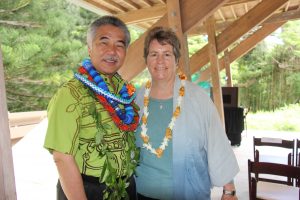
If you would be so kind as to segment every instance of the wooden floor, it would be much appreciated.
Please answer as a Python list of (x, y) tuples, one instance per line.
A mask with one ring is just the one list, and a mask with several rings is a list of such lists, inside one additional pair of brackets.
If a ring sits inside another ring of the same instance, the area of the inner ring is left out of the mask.
[[(46, 130), (47, 120), (45, 119), (33, 129), (21, 140), (12, 147), (16, 181), (17, 196), (19, 200), (52, 200), (56, 199), (55, 195), (57, 178), (58, 177), (54, 163), (53, 163), (51, 155), (42, 147)], [(260, 137), (264, 136), (273, 137), (279, 137), (289, 139), (300, 138), (300, 132), (285, 132), (263, 131), (243, 131), (241, 145), (238, 147), (232, 147), (235, 153), (240, 167), (240, 171), (236, 177), (235, 180), (236, 187), (239, 200), (245, 200), (249, 199), (248, 194), (247, 159), (253, 159), (253, 136)], [(219, 200), (222, 192), (222, 188), (213, 188), (212, 193), (212, 200)]]

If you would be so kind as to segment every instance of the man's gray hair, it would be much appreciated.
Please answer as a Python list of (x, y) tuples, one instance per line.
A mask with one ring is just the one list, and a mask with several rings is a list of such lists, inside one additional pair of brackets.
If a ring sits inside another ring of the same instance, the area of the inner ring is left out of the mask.
[(89, 27), (87, 34), (87, 43), (89, 48), (92, 48), (92, 42), (96, 34), (97, 29), (102, 26), (105, 25), (112, 25), (119, 28), (124, 32), (125, 38), (125, 45), (127, 49), (128, 47), (131, 39), (129, 30), (128, 29), (125, 23), (118, 18), (113, 16), (103, 16), (94, 21)]

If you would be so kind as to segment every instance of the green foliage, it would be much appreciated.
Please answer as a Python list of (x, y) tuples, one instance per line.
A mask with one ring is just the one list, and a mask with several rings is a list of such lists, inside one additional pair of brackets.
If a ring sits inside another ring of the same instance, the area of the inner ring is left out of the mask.
[(189, 56), (189, 57), (193, 55), (193, 54), (199, 50), (207, 43), (207, 39), (203, 36), (191, 36), (193, 37), (189, 37), (188, 40)]
[(285, 106), (277, 109), (271, 112), (264, 111), (260, 111), (255, 113), (252, 112), (248, 113), (246, 117), (247, 127), (249, 130), (263, 130), (284, 131), (291, 131), (300, 132), (300, 126), (299, 122), (300, 116), (300, 105), (299, 103), (297, 104), (290, 104), (289, 106)]
[[(3, 57), (8, 105), (9, 112), (40, 110), (46, 109), (49, 100), (59, 86), (71, 77), (83, 58), (88, 56), (86, 44), (86, 31), (88, 24), (99, 16), (80, 8), (66, 1), (54, 0), (50, 1), (46, 0), (33, 1), (29, 0), (0, 0), (0, 38)], [(299, 71), (300, 59), (300, 20), (287, 22), (276, 35), (282, 40), (282, 44), (269, 44), (262, 42), (254, 49), (237, 61), (231, 64), (233, 83), (240, 87), (240, 104), (254, 111), (263, 110), (274, 110), (287, 104), (300, 102), (300, 75)], [(207, 43), (207, 38), (203, 36), (193, 36), (188, 38), (189, 56), (195, 53)], [(145, 70), (132, 80), (135, 86), (139, 87), (149, 79), (149, 73)], [(143, 32), (130, 26), (131, 42), (139, 38)], [(226, 74), (221, 73), (221, 83), (225, 84)], [(196, 72), (192, 78), (196, 82), (201, 72)]]
[(278, 36), (282, 43), (276, 44), (269, 44), (265, 42), (260, 43), (259, 45), (243, 57), (238, 60), (238, 74), (235, 74), (234, 78), (240, 87), (240, 101), (241, 105), (250, 109), (255, 112), (259, 110), (265, 110), (267, 111), (282, 107), (282, 106), (299, 102), (300, 91), (299, 72), (300, 57), (299, 54), (300, 48), (299, 21), (290, 22), (283, 26), (281, 32)]
[(79, 64), (82, 58), (87, 57), (87, 49), (85, 43), (86, 30), (88, 25), (96, 15), (81, 9), (65, 1), (55, 0), (49, 1), (45, 0), (33, 1), (27, 1), (23, 0), (10, 2), (1, 0), (0, 5), (2, 12), (0, 12), (0, 20), (7, 22), (16, 22), (14, 23), (0, 23), (1, 46), (3, 53), (3, 61), (5, 73), (6, 88), (8, 101), (8, 108), (10, 112), (22, 111), (41, 110), (46, 109), (49, 99), (60, 85), (72, 76), (72, 73)]

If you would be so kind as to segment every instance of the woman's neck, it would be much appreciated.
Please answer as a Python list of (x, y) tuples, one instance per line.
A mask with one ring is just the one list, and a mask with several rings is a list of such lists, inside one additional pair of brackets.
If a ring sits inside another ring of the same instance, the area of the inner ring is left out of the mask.
[(175, 80), (172, 80), (167, 82), (157, 81), (153, 81), (151, 85), (151, 88), (150, 97), (157, 99), (168, 99), (173, 97), (173, 92), (174, 84)]

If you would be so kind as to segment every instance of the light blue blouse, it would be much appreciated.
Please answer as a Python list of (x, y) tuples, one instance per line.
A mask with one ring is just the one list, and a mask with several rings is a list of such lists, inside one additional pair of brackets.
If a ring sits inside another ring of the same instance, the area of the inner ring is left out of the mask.
[[(239, 171), (239, 167), (234, 154), (227, 137), (216, 108), (210, 98), (201, 87), (187, 81), (185, 87), (185, 95), (181, 107), (181, 113), (177, 120), (173, 130), (173, 191), (173, 199), (184, 200), (192, 200), (197, 199), (201, 200), (210, 199), (211, 188), (214, 186), (222, 186), (230, 182)], [(180, 81), (177, 77), (174, 86), (173, 111), (175, 106), (178, 95), (178, 90), (180, 86)], [(142, 111), (143, 103), (144, 87), (138, 91), (136, 100)]]

